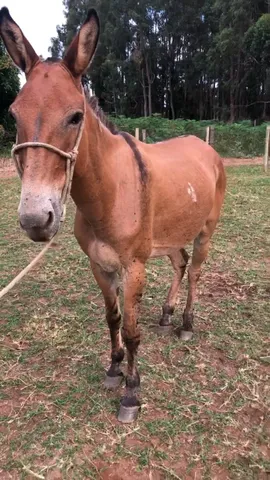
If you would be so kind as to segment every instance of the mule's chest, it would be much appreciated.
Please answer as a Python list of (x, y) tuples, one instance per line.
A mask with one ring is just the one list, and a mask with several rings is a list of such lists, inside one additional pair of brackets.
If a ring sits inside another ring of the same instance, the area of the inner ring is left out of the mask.
[(99, 240), (95, 240), (90, 243), (89, 248), (89, 255), (91, 259), (101, 267), (104, 271), (109, 272), (114, 272), (120, 269), (121, 264), (120, 263), (119, 255), (117, 253), (112, 247), (105, 243)]

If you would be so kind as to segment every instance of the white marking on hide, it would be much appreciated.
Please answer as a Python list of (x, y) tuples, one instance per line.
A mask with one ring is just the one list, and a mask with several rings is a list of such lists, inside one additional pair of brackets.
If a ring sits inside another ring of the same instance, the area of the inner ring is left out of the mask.
[(195, 203), (197, 202), (197, 198), (195, 190), (191, 184), (189, 182), (188, 184), (188, 190), (187, 188), (188, 193), (191, 197), (192, 201)]

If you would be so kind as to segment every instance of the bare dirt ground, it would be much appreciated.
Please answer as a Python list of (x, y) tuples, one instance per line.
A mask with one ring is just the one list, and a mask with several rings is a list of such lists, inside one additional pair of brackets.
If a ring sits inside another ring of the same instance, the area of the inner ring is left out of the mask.
[[(240, 158), (224, 158), (223, 161), (225, 166), (231, 166), (254, 165), (262, 165), (263, 163), (263, 158), (261, 157), (256, 157), (254, 158), (250, 158), (246, 159)], [(16, 169), (11, 159), (4, 158), (0, 158), (0, 178), (11, 178), (17, 175)]]
[(0, 158), (0, 178), (10, 178), (15, 176), (16, 174), (16, 169), (12, 159), (4, 158)]
[(255, 165), (262, 165), (263, 163), (263, 157), (257, 157), (253, 158), (249, 158), (247, 159), (241, 158), (223, 158), (224, 165), (227, 166), (236, 166)]

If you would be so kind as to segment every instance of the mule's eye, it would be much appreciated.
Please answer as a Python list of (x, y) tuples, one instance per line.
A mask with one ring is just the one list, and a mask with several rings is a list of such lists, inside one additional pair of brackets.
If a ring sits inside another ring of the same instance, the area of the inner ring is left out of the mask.
[(71, 125), (77, 125), (81, 122), (83, 117), (83, 113), (81, 112), (77, 112), (70, 118), (69, 123)]

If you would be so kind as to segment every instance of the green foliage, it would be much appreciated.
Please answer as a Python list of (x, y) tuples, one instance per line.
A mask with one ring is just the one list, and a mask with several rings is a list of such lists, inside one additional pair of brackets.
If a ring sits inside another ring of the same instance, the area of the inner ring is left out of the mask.
[(121, 130), (127, 131), (134, 135), (135, 128), (146, 129), (147, 131), (148, 143), (156, 142), (179, 136), (189, 134), (193, 134), (205, 140), (205, 130), (206, 126), (211, 124), (211, 122), (207, 121), (198, 122), (193, 120), (174, 120), (176, 121), (154, 117), (143, 118), (145, 117), (134, 119), (121, 117), (119, 118), (112, 118), (112, 120), (118, 127)]
[(15, 98), (19, 90), (20, 85), (19, 82), (18, 70), (14, 67), (10, 58), (5, 52), (3, 44), (0, 39), (0, 125), (1, 123), (5, 129), (11, 129), (13, 124), (8, 114), (8, 108)]
[(248, 61), (248, 65), (251, 73), (249, 77), (248, 87), (253, 96), (253, 100), (256, 100), (260, 94), (260, 88), (263, 94), (262, 97), (263, 113), (262, 115), (264, 119), (268, 117), (268, 107), (270, 96), (270, 13), (261, 16), (259, 19), (247, 32), (244, 45)]
[[(250, 121), (245, 121), (234, 124), (215, 123), (215, 133), (214, 148), (224, 157), (246, 157), (262, 156), (264, 151), (266, 124), (255, 127), (251, 126)], [(210, 121), (178, 120), (174, 121), (160, 118), (141, 118), (133, 119), (122, 117), (110, 119), (116, 124), (120, 130), (127, 131), (134, 136), (135, 128), (146, 129), (147, 133), (147, 142), (150, 143), (161, 141), (178, 136), (189, 134), (195, 135), (204, 140), (206, 137), (206, 127), (214, 123)]]
[[(129, 0), (63, 0), (66, 22), (57, 28), (57, 36), (52, 39), (51, 52), (52, 56), (62, 56), (85, 18), (87, 10), (91, 7), (97, 8), (101, 22), (101, 36), (96, 57), (84, 80), (95, 91), (105, 112), (116, 117), (116, 123), (132, 133), (136, 127), (147, 129), (149, 143), (188, 133), (204, 138), (207, 123), (231, 121), (232, 127), (217, 123), (216, 134), (216, 148), (224, 155), (257, 155), (263, 153), (264, 127), (254, 129), (242, 123), (235, 125), (235, 121), (247, 118), (267, 121), (270, 117), (270, 18), (265, 0), (196, 0), (189, 2), (182, 0), (174, 0), (167, 2), (143, 0), (136, 2)], [(6, 112), (20, 88), (18, 74), (0, 42), (0, 122), (8, 133), (14, 131), (14, 124)], [(6, 143), (13, 138), (5, 138)], [(177, 118), (182, 120), (166, 121)]]
[(245, 41), (245, 45), (248, 53), (253, 56), (256, 60), (264, 63), (266, 67), (270, 67), (270, 13), (261, 16), (257, 22), (249, 29), (246, 35)]
[(260, 156), (264, 155), (266, 128), (266, 123), (256, 127), (249, 126), (244, 122), (234, 124), (215, 125), (215, 142), (214, 146), (221, 156), (228, 157), (244, 157), (244, 158)]
[[(88, 8), (95, 7), (98, 11), (101, 22), (101, 37), (96, 57), (88, 73), (87, 78), (106, 112), (117, 116), (122, 115), (129, 117), (150, 116), (157, 113), (167, 118), (212, 119), (232, 122), (245, 118), (266, 118), (270, 116), (266, 103), (268, 92), (267, 85), (268, 77), (261, 72), (257, 76), (259, 60), (251, 62), (254, 41), (266, 66), (268, 61), (269, 45), (264, 39), (267, 34), (266, 2), (261, 0), (194, 0), (190, 3), (185, 0), (172, 0), (168, 2), (141, 0), (137, 2), (129, 0), (63, 0), (66, 18), (65, 24), (57, 28), (58, 36), (52, 40), (51, 51), (53, 55), (61, 55), (71, 41), (79, 26), (83, 23)], [(246, 40), (246, 36), (251, 37), (253, 33), (258, 40)]]
[(4, 138), (5, 132), (5, 131), (4, 127), (0, 124), (0, 142), (2, 142)]

